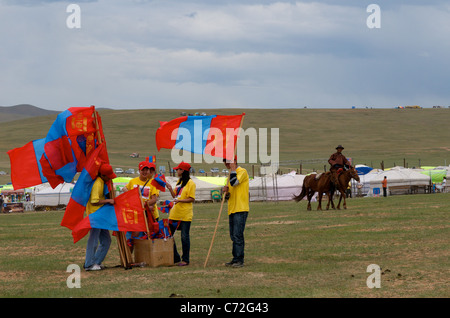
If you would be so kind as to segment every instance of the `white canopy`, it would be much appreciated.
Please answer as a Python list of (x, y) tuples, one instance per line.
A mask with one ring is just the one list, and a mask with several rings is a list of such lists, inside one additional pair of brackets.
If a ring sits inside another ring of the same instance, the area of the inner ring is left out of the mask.
[(382, 188), (381, 182), (386, 175), (388, 183), (388, 188), (391, 186), (414, 185), (421, 186), (425, 186), (430, 184), (430, 176), (425, 175), (415, 171), (413, 169), (409, 169), (401, 167), (395, 167), (385, 171), (380, 171), (376, 173), (370, 177), (369, 186), (370, 186), (368, 194), (370, 197), (373, 193), (373, 188)]
[(267, 200), (272, 201), (285, 201), (292, 200), (294, 196), (299, 194), (302, 189), (303, 180), (306, 175), (297, 175), (294, 170), (293, 172), (283, 175), (267, 175), (263, 177), (256, 177), (250, 181), (249, 187), (250, 195), (250, 201), (263, 201)]
[(34, 199), (34, 206), (50, 206), (67, 205), (70, 199), (72, 190), (75, 184), (69, 183), (65, 183), (59, 184), (54, 190), (48, 183), (44, 183), (35, 187), (33, 191)]

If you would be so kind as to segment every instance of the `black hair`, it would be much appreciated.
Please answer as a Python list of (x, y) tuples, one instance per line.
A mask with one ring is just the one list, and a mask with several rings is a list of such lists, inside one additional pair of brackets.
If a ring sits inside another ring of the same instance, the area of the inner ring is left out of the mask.
[(190, 175), (189, 171), (183, 170), (182, 176), (179, 179), (176, 185), (177, 185), (177, 186), (181, 184), (181, 187), (184, 187), (190, 179)]

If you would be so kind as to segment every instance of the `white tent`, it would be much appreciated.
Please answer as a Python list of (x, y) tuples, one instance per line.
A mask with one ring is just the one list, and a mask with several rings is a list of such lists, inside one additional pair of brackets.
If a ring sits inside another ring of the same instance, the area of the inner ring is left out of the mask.
[(430, 177), (415, 171), (414, 170), (401, 167), (394, 167), (389, 170), (378, 172), (371, 177), (369, 183), (370, 187), (368, 193), (369, 197), (373, 195), (373, 189), (376, 188), (382, 189), (381, 183), (386, 175), (388, 182), (388, 189), (392, 186), (402, 186), (406, 185), (413, 186), (426, 186), (430, 184)]
[[(223, 186), (207, 182), (199, 179), (195, 177), (190, 177), (196, 185), (196, 196), (195, 201), (212, 201), (211, 190), (221, 190)], [(169, 191), (168, 192), (167, 188), (165, 192), (160, 191), (159, 200), (171, 200), (173, 199)], [(166, 182), (170, 184), (174, 189), (178, 180), (178, 177), (166, 177)]]
[(250, 197), (250, 201), (283, 201), (292, 200), (294, 196), (299, 194), (302, 189), (303, 180), (306, 175), (297, 175), (294, 170), (293, 172), (283, 175), (268, 175), (261, 177), (256, 177), (250, 181), (249, 187)]
[(35, 187), (33, 191), (34, 200), (34, 204), (36, 207), (43, 206), (50, 206), (67, 205), (70, 199), (72, 191), (74, 184), (70, 183), (65, 183), (59, 184), (54, 190), (48, 183), (44, 183)]

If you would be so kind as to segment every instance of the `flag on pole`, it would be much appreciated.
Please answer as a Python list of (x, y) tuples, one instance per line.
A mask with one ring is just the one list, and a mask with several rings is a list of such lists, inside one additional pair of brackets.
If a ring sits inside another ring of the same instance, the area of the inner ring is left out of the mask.
[(54, 188), (59, 184), (65, 182), (71, 182), (76, 173), (82, 170), (89, 155), (96, 147), (98, 143), (96, 139), (97, 127), (100, 135), (103, 139), (100, 117), (98, 121), (99, 125), (98, 128), (93, 117), (95, 110), (95, 106), (90, 107), (73, 107), (59, 114), (48, 132), (45, 138), (32, 141), (22, 147), (13, 149), (8, 152), (11, 164), (11, 178), (14, 189), (24, 188), (48, 182)]
[(152, 163), (156, 163), (156, 156), (148, 156), (150, 157), (146, 157), (146, 161)]
[(160, 148), (185, 150), (197, 154), (207, 154), (216, 157), (226, 158), (232, 160), (234, 156), (234, 152), (241, 123), (245, 113), (240, 115), (226, 116), (222, 115), (200, 116), (185, 116), (174, 119), (168, 122), (160, 122), (160, 126), (157, 130), (156, 135), (156, 145), (159, 152)]
[(43, 154), (44, 150), (45, 138), (28, 142), (26, 145), (19, 148), (12, 149), (7, 152), (10, 158), (11, 168), (11, 179), (14, 189), (21, 189), (33, 186), (47, 182), (47, 178), (43, 175), (42, 168), (39, 161)]
[(166, 186), (166, 180), (164, 174), (160, 174), (151, 180), (151, 185), (155, 187), (159, 190), (163, 192), (165, 192)]
[(89, 215), (76, 225), (72, 232), (75, 244), (88, 233), (91, 228), (103, 229), (117, 231), (146, 231), (146, 229), (144, 213), (138, 188), (135, 188), (116, 197), (115, 200), (114, 205), (106, 204), (93, 213)]

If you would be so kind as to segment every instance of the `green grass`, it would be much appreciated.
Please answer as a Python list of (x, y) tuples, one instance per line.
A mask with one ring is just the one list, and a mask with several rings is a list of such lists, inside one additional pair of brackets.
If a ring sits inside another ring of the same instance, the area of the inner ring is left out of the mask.
[[(448, 245), (450, 217), (450, 194), (396, 196), (381, 198), (365, 198), (349, 199), (347, 210), (306, 211), (306, 202), (252, 203), (246, 229), (246, 266), (239, 269), (226, 268), (223, 264), (231, 259), (231, 243), (228, 232), (227, 213), (223, 211), (213, 248), (207, 267), (203, 268), (220, 208), (220, 203), (196, 204), (194, 208), (195, 214), (191, 229), (191, 264), (187, 267), (135, 268), (128, 270), (116, 267), (120, 261), (115, 238), (104, 263), (109, 267), (101, 272), (81, 272), (81, 289), (70, 289), (66, 286), (67, 266), (73, 263), (81, 266), (84, 261), (86, 238), (74, 245), (69, 230), (59, 226), (64, 211), (46, 212), (29, 212), (22, 214), (0, 214), (0, 297), (143, 297), (162, 298), (174, 294), (184, 297), (215, 298), (248, 297), (276, 298), (329, 297), (420, 297), (433, 298), (450, 296), (448, 284), (450, 274)], [(371, 264), (377, 264), (382, 267), (381, 289), (369, 289), (366, 285), (367, 278), (366, 267)], [(178, 234), (175, 241), (181, 247)]]
[[(236, 109), (204, 110), (209, 114), (219, 114), (228, 115), (246, 113), (243, 128), (280, 128), (280, 161), (319, 159), (328, 158), (339, 143), (345, 146), (344, 154), (354, 159), (354, 164), (366, 164), (379, 169), (382, 160), (386, 168), (406, 163), (408, 167), (423, 165), (432, 166), (450, 164), (450, 132), (447, 121), (450, 113), (449, 109), (400, 110), (392, 109)], [(170, 150), (164, 149), (158, 152), (155, 145), (155, 135), (160, 121), (167, 121), (180, 116), (180, 110), (148, 109), (150, 110), (100, 110), (111, 163), (114, 167), (137, 168), (139, 159), (129, 158), (130, 153), (138, 152), (143, 156), (156, 155), (158, 164), (173, 167)], [(45, 116), (25, 120), (5, 122), (0, 125), (0, 170), (10, 171), (10, 163), (6, 151), (13, 148), (22, 146), (32, 140), (45, 137), (56, 116)], [(314, 169), (321, 170), (328, 163), (303, 164), (303, 172), (309, 172)], [(300, 168), (298, 163), (282, 165), (283, 172)], [(193, 164), (194, 168), (204, 168), (207, 172), (212, 167), (222, 167), (221, 165)], [(9, 176), (0, 176), (0, 185), (10, 181)], [(252, 166), (248, 164), (243, 165), (252, 173)], [(188, 112), (195, 112), (199, 110), (182, 110)], [(257, 166), (254, 174), (258, 173)]]

